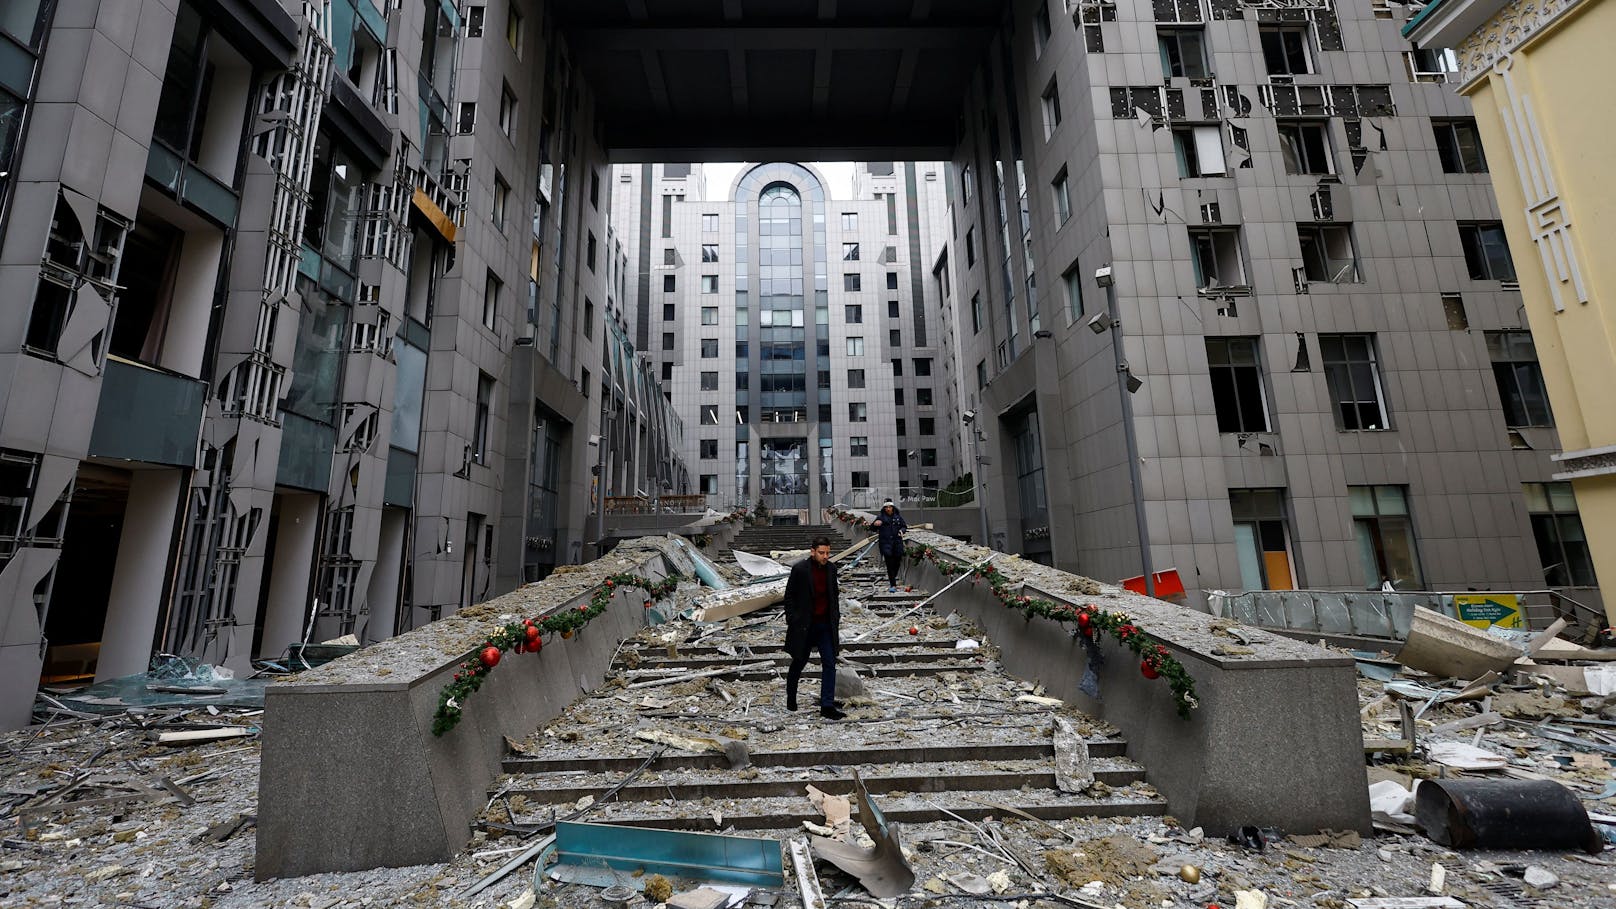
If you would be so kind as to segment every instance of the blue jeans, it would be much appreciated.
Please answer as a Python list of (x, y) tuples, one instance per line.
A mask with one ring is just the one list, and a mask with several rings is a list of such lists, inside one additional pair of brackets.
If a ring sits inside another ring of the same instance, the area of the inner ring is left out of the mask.
[(835, 664), (838, 641), (836, 630), (832, 625), (815, 623), (809, 626), (807, 636), (809, 651), (793, 658), (788, 670), (788, 699), (794, 703), (798, 683), (811, 651), (816, 648), (819, 652), (822, 668), (819, 703), (822, 708), (834, 707), (835, 681)]

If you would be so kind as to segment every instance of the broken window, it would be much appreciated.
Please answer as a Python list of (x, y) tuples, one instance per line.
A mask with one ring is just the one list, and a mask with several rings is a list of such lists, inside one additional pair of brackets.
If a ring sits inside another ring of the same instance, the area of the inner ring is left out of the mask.
[(718, 439), (700, 439), (700, 446), (699, 457), (705, 460), (716, 459), (718, 456)]
[(1309, 33), (1310, 29), (1307, 25), (1263, 25), (1258, 28), (1267, 71), (1269, 75), (1284, 76), (1313, 73)]
[(1338, 428), (1345, 431), (1362, 430), (1384, 430), (1389, 428), (1383, 399), (1373, 334), (1324, 334), (1319, 340), (1328, 386), (1335, 409)]
[(1277, 127), (1287, 173), (1302, 175), (1322, 175), (1335, 173), (1330, 152), (1327, 124), (1319, 122), (1280, 122)]
[(485, 328), (492, 330), (496, 329), (502, 287), (502, 283), (491, 269), (486, 273), (482, 313), (482, 323)]
[[(490, 448), (490, 428), (492, 403), (494, 388), (494, 379), (486, 374), (479, 373), (477, 386), (474, 424), (472, 436), (472, 458), (477, 464), (489, 464)], [(589, 383), (585, 380), (582, 384), (586, 389)]]
[(1251, 337), (1208, 337), (1206, 341), (1206, 352), (1219, 433), (1268, 432), (1269, 426), (1258, 339)]
[(850, 438), (850, 449), (849, 453), (851, 457), (868, 457), (868, 437), (854, 436)]
[(1491, 331), (1486, 333), (1486, 341), (1507, 426), (1511, 428), (1534, 427), (1552, 427), (1554, 422), (1540, 364), (1530, 331)]
[(1503, 227), (1500, 222), (1459, 223), (1458, 228), (1469, 276), (1476, 280), (1515, 281), (1516, 276)]
[(702, 371), (700, 378), (700, 389), (703, 391), (717, 391), (719, 387), (718, 371)]
[(1282, 488), (1229, 489), (1229, 502), (1234, 525), (1236, 550), (1241, 574), (1241, 586), (1247, 590), (1290, 590), (1296, 587), (1292, 557), (1289, 550), (1288, 525), (1284, 500), (1285, 492)]
[(1452, 50), (1439, 48), (1424, 48), (1416, 47), (1404, 53), (1407, 70), (1411, 82), (1444, 82), (1449, 74), (1458, 72), (1457, 56)]
[(1227, 228), (1190, 228), (1188, 232), (1197, 287), (1204, 289), (1218, 288), (1245, 287), (1247, 283), (1239, 247), (1238, 230)]
[(1444, 173), (1486, 173), (1488, 168), (1474, 118), (1432, 120), (1438, 153)]
[(1158, 29), (1158, 49), (1164, 77), (1207, 78), (1210, 74), (1205, 47), (1203, 29)]
[(1211, 125), (1173, 128), (1172, 132), (1179, 176), (1184, 179), (1207, 176), (1220, 176), (1226, 174), (1226, 164), (1219, 126)]
[(1361, 277), (1357, 264), (1349, 225), (1339, 224), (1298, 225), (1298, 237), (1304, 263), (1304, 273), (1308, 281), (1322, 283), (1359, 283)]
[(1069, 188), (1068, 172), (1063, 166), (1060, 172), (1052, 183), (1051, 187), (1056, 211), (1058, 225), (1063, 225), (1070, 219), (1072, 212)]
[(5, 565), (26, 540), (27, 532), (26, 523), (34, 492), (40, 458), (38, 454), (9, 450), (0, 450), (0, 568)]
[(1041, 105), (1043, 118), (1044, 136), (1047, 141), (1061, 124), (1062, 115), (1059, 88), (1057, 79), (1053, 76), (1041, 97)]
[(1546, 584), (1551, 587), (1572, 586), (1597, 587), (1597, 580), (1571, 483), (1567, 482), (1523, 483), (1523, 490)]
[(1406, 486), (1349, 486), (1348, 489), (1365, 588), (1379, 591), (1388, 581), (1398, 590), (1419, 590), (1422, 584), (1421, 575), (1409, 513)]

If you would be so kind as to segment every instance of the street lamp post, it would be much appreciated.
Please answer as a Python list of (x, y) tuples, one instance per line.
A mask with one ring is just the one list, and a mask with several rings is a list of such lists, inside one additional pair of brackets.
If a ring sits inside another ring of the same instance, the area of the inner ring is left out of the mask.
[(1147, 595), (1154, 597), (1156, 593), (1143, 496), (1138, 444), (1131, 400), (1131, 396), (1139, 387), (1137, 378), (1133, 376), (1124, 356), (1122, 340), (1122, 329), (1111, 266), (1107, 265), (1097, 270), (1095, 276), (1097, 284), (1105, 290), (1110, 333), (1117, 376), (1117, 382), (1129, 469), (1140, 561)]
[(979, 445), (982, 438), (982, 432), (974, 423), (976, 415), (975, 411), (967, 411), (961, 416), (971, 435), (973, 462), (973, 498), (979, 511), (980, 531), (979, 545), (990, 548), (988, 518), (986, 512), (986, 504), (982, 497), (985, 487), (982, 475), (982, 462)]

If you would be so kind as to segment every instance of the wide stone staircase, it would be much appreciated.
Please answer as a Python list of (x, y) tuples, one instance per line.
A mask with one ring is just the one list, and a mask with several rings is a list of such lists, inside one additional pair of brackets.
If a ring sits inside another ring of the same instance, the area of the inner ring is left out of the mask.
[(730, 544), (732, 548), (759, 555), (766, 555), (775, 550), (798, 550), (807, 549), (815, 537), (823, 535), (830, 538), (837, 549), (842, 548), (842, 538), (834, 527), (823, 524), (803, 525), (748, 526), (741, 530)]
[[(854, 669), (867, 692), (860, 697), (838, 688), (847, 719), (828, 721), (818, 713), (819, 658), (812, 657), (799, 688), (799, 711), (785, 710), (784, 681), (789, 659), (780, 649), (784, 626), (778, 605), (713, 626), (681, 623), (650, 627), (620, 649), (604, 687), (581, 699), (524, 743), (512, 743), (489, 801), (505, 800), (513, 826), (539, 825), (587, 807), (586, 821), (691, 831), (768, 831), (784, 836), (823, 819), (805, 794), (809, 785), (831, 794), (850, 794), (856, 772), (888, 819), (908, 826), (1017, 815), (1048, 821), (1165, 814), (1165, 803), (1145, 781), (1144, 769), (1125, 757), (1126, 743), (1110, 729), (1003, 672), (992, 644), (956, 617), (913, 609), (927, 594), (916, 589), (887, 594), (884, 576), (869, 562), (844, 568), (840, 666)], [(1056, 788), (1056, 717), (1070, 724), (1086, 747), (1095, 784), (1073, 793)], [(790, 528), (810, 536), (818, 528)]]

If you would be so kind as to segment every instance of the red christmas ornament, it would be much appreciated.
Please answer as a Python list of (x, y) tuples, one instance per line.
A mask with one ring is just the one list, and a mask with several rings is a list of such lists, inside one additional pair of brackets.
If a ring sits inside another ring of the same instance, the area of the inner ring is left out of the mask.
[(650, 609), (654, 605), (652, 600), (647, 599), (644, 603), (644, 609)]
[(531, 642), (528, 648), (529, 652), (537, 654), (542, 649), (543, 643), (542, 638), (536, 636)]
[(608, 588), (612, 588), (614, 585), (614, 581), (609, 578), (605, 582), (605, 586)]
[(914, 635), (918, 635), (919, 631), (918, 626), (911, 626), (909, 629), (909, 634)]
[(539, 639), (540, 635), (540, 630), (531, 624), (528, 624), (525, 629), (525, 636), (526, 642), (530, 645)]
[(1149, 660), (1141, 661), (1141, 672), (1144, 677), (1148, 679), (1155, 679), (1159, 677), (1159, 673), (1153, 662)]
[(1090, 615), (1086, 612), (1078, 613), (1077, 622), (1080, 628), (1086, 632), (1090, 629), (1092, 622)]
[(501, 650), (490, 644), (483, 648), (479, 655), (482, 663), (489, 668), (496, 666), (499, 662), (501, 657)]

